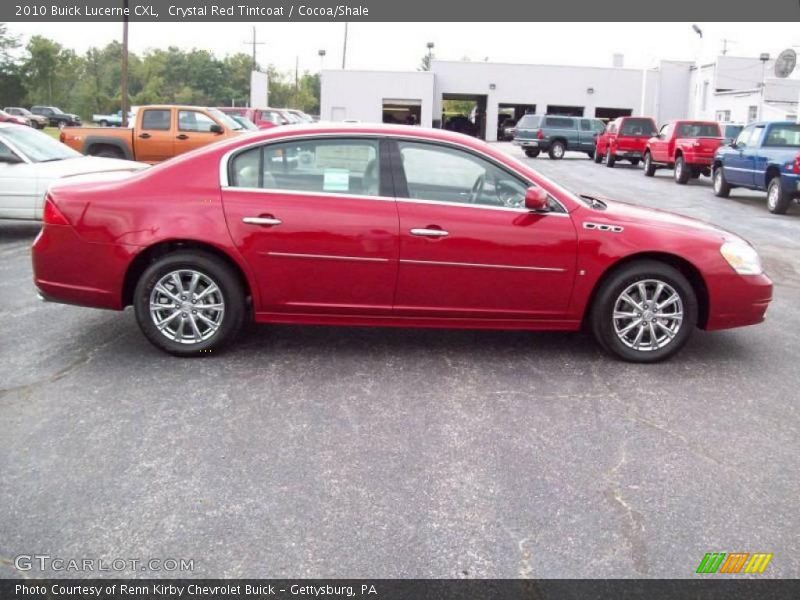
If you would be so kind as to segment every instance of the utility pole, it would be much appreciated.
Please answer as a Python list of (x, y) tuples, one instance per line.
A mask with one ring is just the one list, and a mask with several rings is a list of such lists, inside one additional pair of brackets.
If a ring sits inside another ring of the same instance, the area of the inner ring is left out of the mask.
[(128, 4), (128, 0), (123, 0), (123, 6), (124, 10), (123, 19), (122, 61), (121, 68), (121, 127), (128, 127), (129, 98), (128, 97), (128, 18), (127, 14), (129, 9)]
[(722, 54), (723, 56), (727, 55), (728, 49), (728, 44), (733, 44), (737, 43), (733, 40), (725, 39), (722, 40), (723, 44)]
[(256, 31), (255, 25), (252, 28), (252, 40), (243, 42), (244, 43), (252, 46), (252, 70), (256, 72), (257, 68), (256, 47), (259, 45), (265, 45), (265, 42), (257, 42)]
[(348, 27), (349, 23), (345, 21), (344, 40), (343, 47), (342, 66), (342, 70), (346, 70), (346, 59), (347, 49)]

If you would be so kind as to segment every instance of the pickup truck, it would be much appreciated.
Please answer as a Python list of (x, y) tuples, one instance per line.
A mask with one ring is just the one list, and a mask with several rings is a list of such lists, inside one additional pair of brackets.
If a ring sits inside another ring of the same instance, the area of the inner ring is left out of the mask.
[(595, 143), (594, 162), (599, 164), (605, 159), (607, 167), (613, 168), (618, 159), (627, 160), (636, 167), (642, 158), (647, 142), (652, 136), (657, 135), (657, 128), (654, 120), (649, 117), (620, 117), (609, 123), (604, 131), (596, 137)]
[(651, 178), (660, 167), (674, 169), (674, 180), (680, 184), (686, 184), (690, 179), (711, 174), (711, 166), (715, 151), (724, 142), (718, 122), (710, 121), (678, 120), (669, 122), (662, 127), (658, 135), (649, 139), (644, 150), (644, 173)]
[[(94, 114), (92, 117), (92, 122), (104, 127), (111, 126), (121, 126), (122, 122), (122, 111), (120, 110), (113, 114), (104, 115), (102, 114)], [(134, 120), (134, 113), (129, 111), (129, 124)]]
[(788, 121), (778, 122), (756, 122), (745, 127), (732, 143), (717, 150), (713, 160), (713, 192), (720, 197), (728, 197), (732, 188), (739, 187), (767, 192), (767, 207), (770, 212), (776, 214), (785, 214), (793, 200), (800, 200), (800, 124)]
[(136, 112), (136, 117), (132, 128), (105, 127), (70, 127), (63, 129), (60, 135), (60, 141), (83, 154), (133, 160), (149, 163), (157, 163), (177, 155), (242, 132), (242, 126), (215, 108), (206, 108), (190, 106), (152, 105), (140, 107)]
[(548, 152), (549, 158), (558, 160), (562, 159), (567, 150), (585, 152), (590, 158), (594, 158), (595, 144), (595, 137), (604, 130), (605, 125), (601, 119), (551, 115), (541, 115), (525, 114), (517, 124), (513, 143), (521, 147), (527, 156), (531, 158), (537, 157), (540, 152)]

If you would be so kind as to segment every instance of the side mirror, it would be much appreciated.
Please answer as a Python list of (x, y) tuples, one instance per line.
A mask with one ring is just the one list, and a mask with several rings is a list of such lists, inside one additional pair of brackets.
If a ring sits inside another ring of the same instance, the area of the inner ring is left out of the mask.
[(224, 130), (222, 126), (218, 124), (212, 124), (209, 130), (211, 133), (220, 134), (224, 133)]
[(536, 212), (546, 212), (548, 207), (548, 201), (549, 197), (546, 191), (539, 187), (531, 186), (526, 190), (525, 199), (525, 207), (530, 210)]

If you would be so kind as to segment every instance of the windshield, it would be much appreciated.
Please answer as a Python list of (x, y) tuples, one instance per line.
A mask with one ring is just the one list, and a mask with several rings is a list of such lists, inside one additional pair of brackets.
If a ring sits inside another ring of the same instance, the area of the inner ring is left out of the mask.
[(254, 123), (247, 118), (239, 115), (232, 115), (232, 117), (235, 121), (241, 125), (243, 129), (250, 130), (257, 130), (258, 128)]
[(656, 134), (657, 131), (654, 123), (651, 119), (641, 118), (631, 118), (624, 120), (619, 132), (620, 135), (627, 136), (645, 136), (649, 137)]
[(9, 142), (23, 154), (28, 159), (32, 162), (44, 162), (68, 159), (82, 156), (80, 153), (57, 141), (45, 134), (27, 127), (9, 127), (0, 129), (0, 139)]
[(303, 122), (296, 115), (290, 112), (286, 111), (283, 112), (284, 116), (289, 123), (293, 123), (297, 124)]
[(208, 112), (229, 129), (237, 131), (244, 129), (242, 125), (229, 116), (225, 114), (221, 111), (215, 108), (207, 108)]

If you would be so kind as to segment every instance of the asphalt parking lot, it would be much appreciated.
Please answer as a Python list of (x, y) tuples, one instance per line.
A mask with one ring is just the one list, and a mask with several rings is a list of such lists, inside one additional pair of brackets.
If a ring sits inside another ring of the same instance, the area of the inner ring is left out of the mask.
[[(578, 154), (562, 160), (525, 159), (567, 187), (705, 219), (746, 237), (757, 247), (777, 287), (767, 322), (759, 326), (710, 334), (701, 333), (671, 362), (647, 366), (622, 363), (603, 355), (589, 337), (574, 334), (275, 327), (252, 327), (232, 350), (203, 360), (181, 360), (159, 353), (139, 333), (131, 310), (122, 314), (37, 302), (31, 280), (29, 250), (37, 225), (0, 222), (0, 577), (56, 575), (53, 571), (16, 572), (10, 562), (21, 553), (67, 558), (194, 558), (193, 573), (140, 573), (153, 576), (298, 577), (692, 577), (705, 552), (773, 552), (765, 577), (800, 577), (798, 358), (800, 351), (800, 206), (785, 216), (769, 215), (761, 194), (735, 191), (729, 200), (714, 198), (707, 178), (679, 187), (665, 171), (652, 180), (622, 162), (613, 171)], [(503, 143), (503, 149), (524, 158), (518, 149)]]

